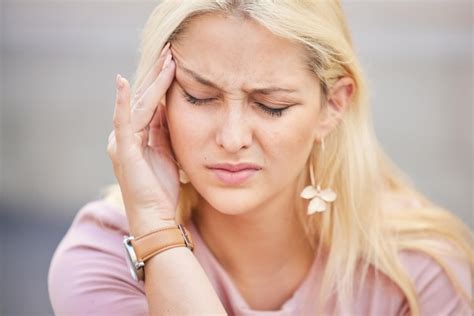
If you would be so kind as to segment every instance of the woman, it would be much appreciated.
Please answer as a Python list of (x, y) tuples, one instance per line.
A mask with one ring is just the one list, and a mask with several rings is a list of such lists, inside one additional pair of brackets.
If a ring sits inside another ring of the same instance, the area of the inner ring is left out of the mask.
[[(142, 54), (133, 90), (125, 78), (118, 76), (114, 128), (109, 138), (108, 150), (118, 182), (103, 200), (91, 203), (82, 209), (55, 254), (50, 268), (49, 287), (53, 308), (57, 314), (164, 314), (298, 315), (323, 314), (390, 315), (406, 314), (469, 315), (471, 310), (472, 234), (459, 220), (426, 199), (405, 181), (377, 144), (370, 120), (365, 83), (353, 49), (339, 1), (274, 2), (230, 1), (163, 1), (152, 14), (143, 32)], [(134, 276), (145, 280), (137, 283), (129, 275), (121, 240), (124, 234), (136, 237), (127, 242), (129, 252), (143, 258), (138, 240), (173, 231), (181, 244), (165, 247), (158, 236), (148, 247), (162, 247), (148, 252), (144, 263), (132, 268)]]

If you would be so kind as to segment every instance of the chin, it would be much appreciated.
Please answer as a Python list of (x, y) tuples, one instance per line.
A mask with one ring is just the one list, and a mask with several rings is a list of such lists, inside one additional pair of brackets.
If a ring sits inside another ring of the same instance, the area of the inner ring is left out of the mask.
[(256, 194), (256, 190), (249, 188), (213, 188), (201, 193), (201, 198), (205, 200), (210, 206), (220, 213), (228, 215), (236, 215), (243, 214), (258, 207), (262, 202), (260, 194)]

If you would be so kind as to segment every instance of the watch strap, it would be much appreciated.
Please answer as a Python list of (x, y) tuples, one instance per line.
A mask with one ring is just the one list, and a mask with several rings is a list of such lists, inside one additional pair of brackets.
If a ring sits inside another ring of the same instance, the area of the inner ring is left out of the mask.
[(162, 228), (137, 237), (136, 237), (130, 241), (134, 249), (138, 262), (144, 262), (154, 256), (168, 249), (176, 247), (181, 247), (183, 246), (189, 248), (192, 252), (194, 245), (191, 236), (187, 230), (183, 225), (179, 224), (179, 225), (170, 227)]

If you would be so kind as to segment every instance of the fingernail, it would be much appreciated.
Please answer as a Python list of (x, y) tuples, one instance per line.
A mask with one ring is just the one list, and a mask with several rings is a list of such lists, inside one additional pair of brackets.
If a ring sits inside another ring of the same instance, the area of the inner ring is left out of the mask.
[(163, 65), (162, 70), (168, 67), (171, 61), (172, 57), (172, 55), (170, 54), (168, 54)]
[(163, 48), (161, 53), (160, 56), (161, 57), (167, 53), (169, 49), (169, 41)]
[(120, 74), (117, 74), (116, 81), (117, 89), (121, 89), (123, 85), (122, 82), (121, 78), (122, 78)]

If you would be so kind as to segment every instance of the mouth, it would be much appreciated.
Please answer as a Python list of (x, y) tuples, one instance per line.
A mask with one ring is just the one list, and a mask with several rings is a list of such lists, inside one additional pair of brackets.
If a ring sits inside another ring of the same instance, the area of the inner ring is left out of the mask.
[(245, 163), (239, 164), (218, 164), (207, 166), (219, 181), (227, 185), (238, 185), (243, 183), (259, 172), (263, 168), (255, 164)]
[(217, 178), (219, 180), (223, 183), (229, 185), (236, 185), (244, 183), (247, 180), (260, 171), (256, 169), (243, 169), (239, 171), (231, 171), (223, 169), (219, 169), (211, 168), (210, 170), (212, 171)]

